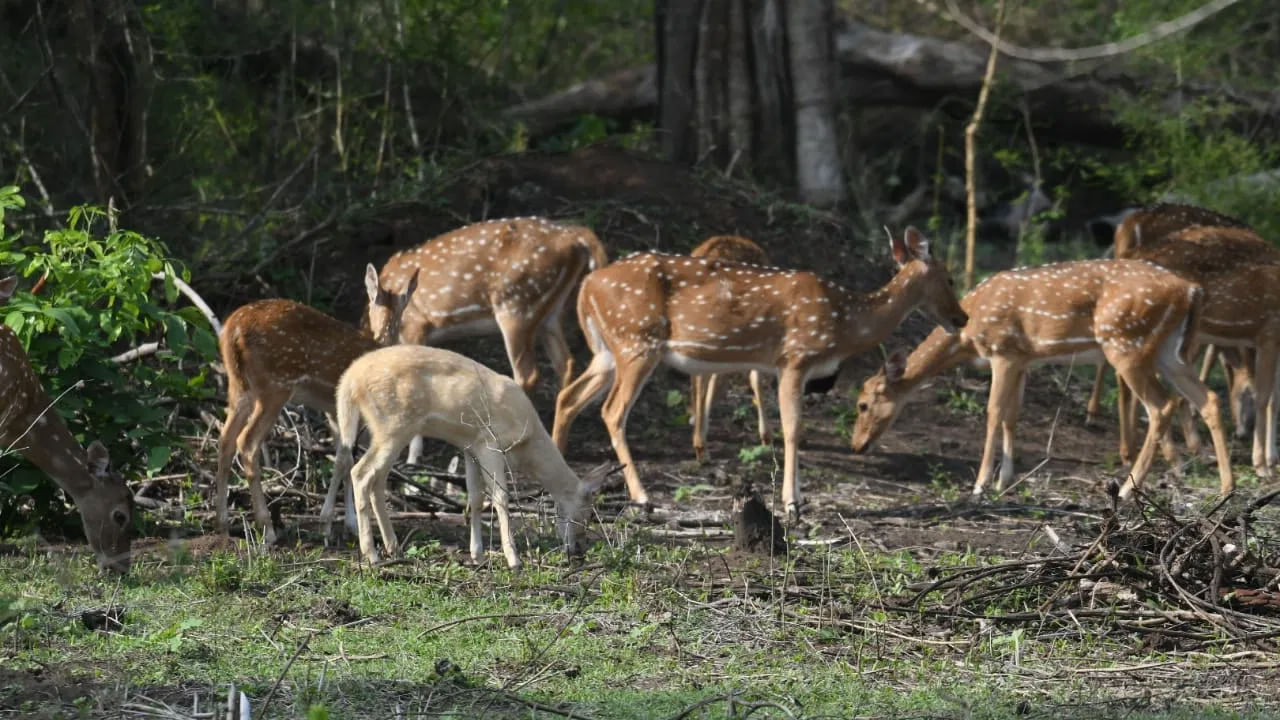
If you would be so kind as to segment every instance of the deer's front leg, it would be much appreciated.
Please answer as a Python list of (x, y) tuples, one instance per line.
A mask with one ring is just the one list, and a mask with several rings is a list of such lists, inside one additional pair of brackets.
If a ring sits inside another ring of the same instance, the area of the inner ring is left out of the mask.
[(987, 417), (987, 426), (983, 454), (977, 478), (971, 494), (975, 499), (981, 497), (984, 489), (994, 472), (997, 437), (1003, 423), (1005, 410), (1010, 398), (1009, 386), (1016, 384), (1011, 363), (1003, 358), (997, 356), (990, 358), (992, 377), (988, 400)]
[(800, 517), (802, 499), (798, 484), (798, 446), (800, 441), (803, 400), (804, 373), (799, 368), (786, 368), (780, 373), (778, 385), (778, 397), (782, 431), (784, 440), (784, 478), (782, 492), (782, 500), (786, 514), (790, 522), (797, 522)]

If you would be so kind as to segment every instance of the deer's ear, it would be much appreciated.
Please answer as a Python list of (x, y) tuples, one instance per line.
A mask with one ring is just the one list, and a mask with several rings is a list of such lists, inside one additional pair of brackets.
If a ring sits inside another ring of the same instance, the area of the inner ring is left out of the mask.
[(86, 449), (86, 456), (87, 468), (92, 476), (100, 479), (106, 477), (109, 465), (109, 455), (107, 449), (100, 441), (94, 440)]
[(372, 303), (377, 301), (380, 289), (377, 269), (371, 263), (366, 266), (365, 282), (367, 294), (370, 302)]
[(913, 226), (909, 226), (904, 233), (904, 238), (905, 244), (911, 256), (916, 259), (925, 260), (929, 259), (929, 240), (924, 236), (922, 232)]
[(18, 281), (18, 277), (15, 275), (0, 279), (0, 304), (5, 303), (11, 297), (17, 286)]
[(887, 226), (883, 226), (889, 240), (891, 248), (891, 255), (894, 261), (899, 267), (903, 265), (909, 260), (907, 248), (904, 241), (894, 236)]
[(581, 490), (583, 498), (593, 498), (598, 492), (608, 477), (617, 472), (623, 467), (619, 464), (611, 462), (606, 462), (588, 471), (581, 481)]
[(901, 380), (905, 372), (907, 361), (907, 355), (904, 350), (899, 349), (891, 353), (885, 362), (884, 369), (886, 381), (889, 383), (896, 383)]

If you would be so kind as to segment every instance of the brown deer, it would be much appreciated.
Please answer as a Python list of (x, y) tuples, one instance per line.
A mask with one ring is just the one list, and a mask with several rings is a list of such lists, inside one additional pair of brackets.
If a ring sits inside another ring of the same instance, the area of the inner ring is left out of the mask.
[[(49, 476), (68, 496), (79, 512), (87, 540), (101, 568), (123, 573), (129, 570), (133, 504), (133, 495), (121, 478), (109, 473), (107, 449), (96, 440), (84, 450), (70, 433), (38, 379), (17, 336), (8, 326), (0, 324), (0, 456), (17, 452)], [(0, 304), (6, 303), (16, 288), (17, 277), (0, 278)]]
[(986, 441), (973, 495), (979, 497), (994, 471), (997, 434), (1002, 434), (1003, 450), (997, 489), (1003, 489), (1014, 474), (1014, 439), (1028, 367), (1047, 362), (1107, 362), (1132, 387), (1152, 418), (1143, 447), (1120, 494), (1125, 497), (1142, 482), (1151, 465), (1157, 443), (1168, 423), (1174, 406), (1157, 378), (1157, 370), (1198, 409), (1211, 430), (1223, 494), (1234, 488), (1226, 442), (1220, 422), (1217, 396), (1207, 388), (1187, 363), (1196, 345), (1196, 332), (1205, 300), (1201, 288), (1154, 264), (1133, 260), (1097, 260), (1065, 263), (1007, 271), (991, 276), (960, 301), (971, 319), (962, 332), (951, 336), (936, 330), (907, 357), (898, 351), (861, 389), (852, 439), (853, 452), (863, 453), (890, 425), (922, 382), (963, 362), (991, 368), (992, 376), (988, 400)]
[[(1248, 228), (1245, 223), (1235, 218), (1201, 207), (1183, 204), (1159, 203), (1136, 210), (1124, 218), (1114, 231), (1113, 256), (1117, 259), (1131, 259), (1140, 249), (1156, 246), (1178, 231), (1195, 226)], [(1239, 378), (1250, 384), (1251, 378), (1243, 363), (1236, 363), (1228, 373), (1230, 383), (1234, 424), (1238, 432), (1244, 427), (1239, 398), (1246, 386), (1237, 387), (1235, 383)], [(1096, 370), (1095, 380), (1086, 408), (1086, 423), (1095, 423), (1100, 415), (1103, 383), (1107, 366), (1101, 363)], [(1128, 461), (1132, 460), (1132, 446), (1122, 424), (1121, 443), (1121, 455)], [(1199, 440), (1193, 435), (1187, 438), (1190, 444), (1197, 445)], [(1200, 379), (1207, 376), (1208, 360)]]
[[(764, 266), (770, 265), (763, 249), (753, 241), (739, 236), (719, 235), (710, 237), (691, 252), (691, 256)], [(694, 424), (693, 443), (696, 458), (701, 462), (707, 460), (706, 437), (711, 407), (715, 399), (718, 375), (712, 374), (708, 376), (696, 375), (692, 378), (692, 405), (690, 414)], [(748, 374), (758, 421), (758, 436), (762, 445), (769, 445), (770, 437), (761, 395), (759, 371), (752, 369)]]
[[(554, 497), (559, 518), (558, 530), (567, 552), (573, 552), (576, 525), (603, 478), (603, 468), (584, 482), (570, 469), (548, 435), (526, 393), (515, 382), (466, 357), (440, 348), (400, 345), (369, 353), (356, 360), (343, 374), (336, 393), (339, 445), (328, 496), (331, 501), (347, 475), (354, 491), (361, 553), (371, 564), (379, 560), (371, 524), (376, 519), (387, 554), (397, 554), (398, 544), (387, 506), (386, 477), (394, 458), (416, 435), (444, 440), (465, 452), (468, 503), (471, 522), (470, 553), (478, 563), (483, 553), (479, 506), (483, 495), (481, 472), (490, 489), (505, 558), (512, 569), (520, 566), (508, 513), (508, 472), (527, 474)], [(352, 468), (352, 450), (362, 418), (371, 433), (370, 448)]]
[(558, 397), (553, 437), (563, 452), (570, 425), (585, 406), (612, 385), (601, 412), (625, 475), (631, 501), (646, 506), (649, 500), (625, 439), (626, 420), (637, 395), (658, 364), (665, 363), (691, 375), (756, 369), (773, 371), (779, 376), (778, 397), (785, 448), (782, 501), (790, 518), (798, 519), (801, 501), (797, 478), (802, 390), (807, 379), (833, 376), (845, 358), (875, 347), (913, 310), (920, 309), (949, 331), (964, 326), (967, 316), (957, 303), (949, 274), (941, 262), (931, 256), (927, 239), (916, 228), (908, 228), (902, 240), (890, 236), (892, 255), (899, 268), (894, 278), (879, 290), (867, 294), (849, 291), (808, 272), (763, 268), (703, 258), (640, 253), (588, 275), (578, 297), (579, 321), (595, 356), (586, 371), (563, 389)]
[[(1220, 347), (1252, 348), (1255, 352), (1253, 381), (1257, 414), (1254, 425), (1252, 462), (1260, 477), (1270, 478), (1270, 467), (1276, 464), (1274, 413), (1277, 359), (1280, 354), (1280, 253), (1247, 228), (1193, 227), (1174, 234), (1159, 245), (1141, 250), (1135, 256), (1169, 269), (1186, 279), (1202, 286), (1205, 292), (1205, 304), (1200, 326), (1202, 340)], [(1122, 394), (1120, 404), (1125, 416), (1123, 420), (1132, 427), (1137, 419)]]
[[(529, 393), (536, 384), (538, 373), (533, 351), (534, 338), (540, 337), (562, 386), (572, 374), (572, 363), (560, 316), (569, 297), (587, 271), (606, 265), (607, 255), (595, 234), (586, 227), (556, 224), (541, 218), (517, 218), (474, 223), (437, 237), (417, 247), (394, 254), (379, 272), (379, 290), (390, 295), (412, 295), (401, 325), (401, 342), (413, 344), (438, 344), (454, 338), (499, 332), (503, 338), (516, 382)], [(390, 315), (371, 307), (366, 324), (379, 335)], [(422, 292), (405, 293), (408, 281), (420, 272), (423, 285)]]
[[(297, 402), (332, 416), (335, 412), (334, 395), (340, 376), (355, 359), (383, 345), (398, 335), (398, 319), (418, 280), (411, 278), (405, 295), (392, 296), (379, 289), (376, 269), (370, 264), (366, 269), (366, 286), (371, 304), (388, 312), (388, 321), (382, 324), (377, 338), (299, 302), (283, 299), (266, 299), (242, 306), (229, 316), (219, 337), (221, 355), (228, 377), (226, 420), (220, 437), (215, 491), (216, 525), (220, 533), (228, 532), (227, 481), (234, 457), (238, 452), (250, 488), (254, 517), (266, 544), (274, 544), (276, 537), (260, 482), (259, 451), (286, 402)], [(321, 515), (326, 527), (333, 510), (333, 503), (326, 503)], [(354, 509), (347, 502), (347, 526), (355, 529)]]

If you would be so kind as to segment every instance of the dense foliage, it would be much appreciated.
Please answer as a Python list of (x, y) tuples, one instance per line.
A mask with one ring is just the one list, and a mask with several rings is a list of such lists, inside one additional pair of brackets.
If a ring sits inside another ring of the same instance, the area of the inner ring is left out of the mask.
[[(56, 409), (82, 444), (98, 438), (109, 448), (115, 466), (130, 473), (154, 473), (164, 468), (180, 442), (182, 425), (174, 423), (177, 405), (209, 396), (208, 378), (217, 343), (203, 315), (192, 306), (178, 307), (179, 294), (172, 279), (188, 275), (159, 242), (128, 230), (115, 229), (107, 212), (90, 206), (71, 209), (65, 228), (47, 231), (40, 243), (25, 242), (20, 234), (4, 234), (0, 223), (0, 266), (31, 280), (45, 279), (39, 293), (18, 292), (0, 312), (3, 322), (16, 332)], [(0, 479), (0, 534), (11, 532), (38, 518), (62, 518), (57, 491), (39, 471), (5, 461), (7, 471)], [(160, 348), (150, 357), (120, 362), (113, 357), (147, 340), (160, 341)], [(0, 214), (21, 210), (25, 203), (14, 187), (0, 188)], [(36, 504), (37, 513), (21, 512), (28, 498)]]

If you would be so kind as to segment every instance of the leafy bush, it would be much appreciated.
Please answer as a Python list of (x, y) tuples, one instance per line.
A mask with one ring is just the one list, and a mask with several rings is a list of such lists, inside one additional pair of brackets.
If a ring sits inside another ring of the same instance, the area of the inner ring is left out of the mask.
[[(40, 293), (18, 292), (0, 312), (0, 319), (16, 332), (56, 409), (82, 445), (97, 437), (108, 447), (115, 469), (153, 474), (167, 464), (180, 439), (170, 420), (176, 404), (208, 397), (207, 372), (216, 354), (216, 340), (205, 318), (194, 307), (172, 308), (179, 295), (172, 278), (185, 277), (159, 241), (112, 227), (104, 210), (79, 206), (70, 211), (66, 228), (47, 232), (41, 243), (21, 244), (21, 235), (6, 235), (0, 223), (0, 268), (28, 278), (46, 277)], [(24, 465), (0, 475), (0, 535), (26, 529), (33, 522), (66, 520), (67, 513), (52, 483), (37, 469)], [(160, 351), (139, 361), (117, 362), (111, 358), (143, 341), (163, 339)], [(0, 187), (0, 222), (5, 211), (25, 206), (16, 187)], [(35, 502), (36, 513), (19, 512), (26, 496)], [(156, 272), (164, 272), (164, 282), (152, 279)]]

